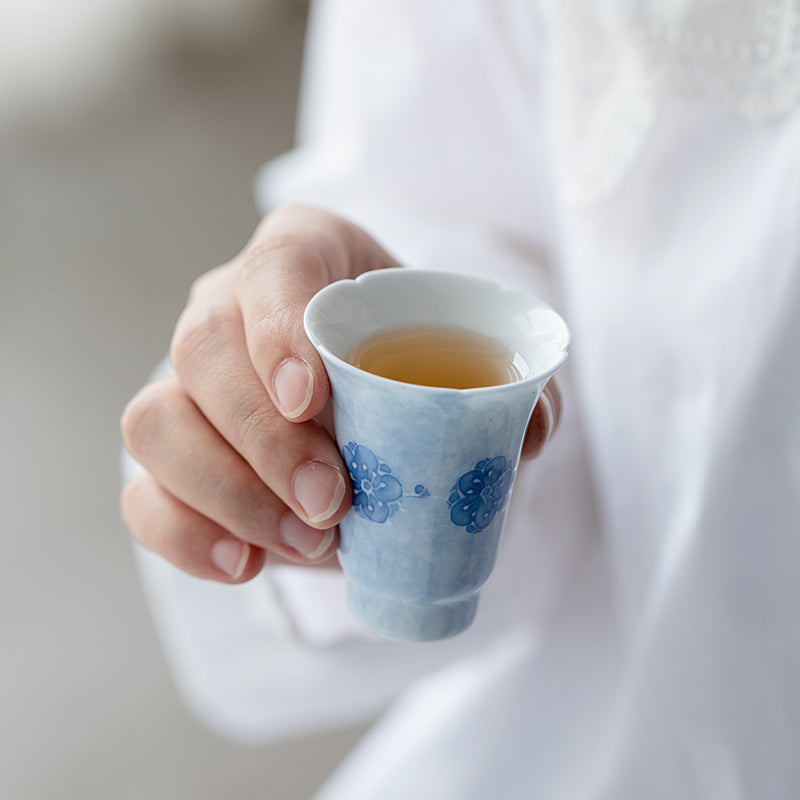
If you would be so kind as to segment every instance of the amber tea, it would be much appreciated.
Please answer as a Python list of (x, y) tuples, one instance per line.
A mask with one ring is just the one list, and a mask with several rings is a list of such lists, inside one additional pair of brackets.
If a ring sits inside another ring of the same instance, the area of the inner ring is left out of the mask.
[(514, 350), (498, 339), (460, 327), (427, 325), (399, 328), (380, 332), (365, 340), (355, 349), (350, 360), (354, 365), (367, 372), (398, 381), (428, 386), (467, 389), (510, 383), (521, 379)]

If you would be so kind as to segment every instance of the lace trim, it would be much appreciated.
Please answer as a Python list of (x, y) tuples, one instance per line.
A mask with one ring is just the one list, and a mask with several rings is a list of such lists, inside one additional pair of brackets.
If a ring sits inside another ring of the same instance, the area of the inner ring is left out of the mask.
[(734, 0), (697, 2), (687, 5), (680, 13), (673, 10), (680, 5), (650, 1), (637, 20), (652, 72), (665, 93), (676, 95), (692, 102), (699, 102), (761, 122), (792, 110), (800, 101), (800, 4), (795, 0), (761, 0), (745, 3)]
[(549, 33), (551, 130), (564, 201), (571, 205), (590, 205), (612, 192), (635, 160), (654, 121), (659, 104), (670, 97), (736, 114), (761, 123), (800, 105), (800, 0), (619, 0), (606, 4), (581, 0), (546, 0), (542, 5)]

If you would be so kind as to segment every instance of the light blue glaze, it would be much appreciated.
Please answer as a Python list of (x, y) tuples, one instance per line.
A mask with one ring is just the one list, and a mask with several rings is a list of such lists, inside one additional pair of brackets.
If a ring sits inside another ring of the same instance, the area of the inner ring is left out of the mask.
[[(306, 330), (323, 359), (331, 381), (336, 438), (353, 483), (354, 505), (340, 525), (341, 543), (339, 557), (347, 579), (349, 608), (356, 619), (373, 632), (388, 638), (409, 641), (427, 641), (455, 635), (470, 625), (477, 610), (478, 593), (493, 569), (525, 429), (539, 393), (566, 356), (568, 334), (561, 318), (538, 299), (500, 289), (496, 284), (446, 273), (399, 270), (385, 270), (329, 286), (313, 299), (306, 312)], [(355, 345), (377, 330), (411, 324), (446, 324), (467, 327), (507, 340), (535, 370), (516, 383), (470, 390), (423, 387), (389, 380), (358, 370), (346, 361)]]

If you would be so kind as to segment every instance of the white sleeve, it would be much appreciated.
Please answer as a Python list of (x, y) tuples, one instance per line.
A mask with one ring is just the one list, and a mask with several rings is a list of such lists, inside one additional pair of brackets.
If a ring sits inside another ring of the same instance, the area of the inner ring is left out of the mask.
[(462, 2), (456, 15), (448, 5), (419, 0), (328, 0), (316, 3), (311, 14), (296, 149), (264, 166), (256, 180), (256, 198), (264, 213), (283, 203), (304, 203), (331, 208), (363, 226), (406, 266), (445, 269), (491, 276), (504, 283), (548, 293), (545, 261), (554, 239), (554, 218), (548, 172), (548, 150), (542, 120), (538, 75), (542, 34), (533, 4), (520, 4), (505, 16), (485, 2)]
[[(424, 644), (401, 644), (381, 640), (355, 628), (346, 611), (341, 575), (327, 571), (296, 568), (267, 569), (247, 584), (230, 586), (192, 577), (136, 545), (135, 551), (144, 589), (165, 652), (184, 702), (202, 721), (231, 738), (255, 743), (368, 720), (417, 680), (507, 641), (509, 635), (521, 636), (533, 646), (540, 639), (549, 616), (564, 598), (566, 588), (574, 584), (585, 554), (586, 532), (592, 531), (595, 509), (574, 499), (589, 494), (589, 474), (583, 467), (575, 468), (574, 440), (564, 429), (550, 447), (553, 453), (546, 470), (538, 464), (520, 470), (497, 566), (482, 592), (477, 618), (470, 630), (453, 639)], [(139, 467), (126, 455), (125, 477), (130, 478)]]
[[(330, 0), (316, 5), (311, 16), (298, 149), (265, 166), (257, 178), (257, 196), (264, 212), (284, 202), (308, 203), (338, 211), (362, 225), (407, 265), (473, 272), (548, 296), (546, 260), (551, 225), (542, 134), (535, 113), (538, 87), (526, 85), (513, 60), (536, 57), (536, 40), (515, 41), (522, 22), (535, 34), (534, 21), (486, 20), (484, 4), (463, 4), (460, 15), (427, 0), (375, 3), (368, 0)], [(188, 577), (149, 553), (138, 553), (145, 587), (167, 651), (188, 704), (209, 723), (230, 736), (258, 740), (366, 719), (415, 681), (493, 643), (512, 629), (526, 629), (532, 637), (573, 566), (583, 522), (567, 519), (565, 534), (533, 533), (532, 507), (545, 519), (584, 476), (573, 469), (565, 482), (543, 481), (535, 465), (520, 471), (498, 566), (483, 593), (477, 619), (469, 631), (451, 640), (419, 646), (384, 642), (360, 631), (346, 614), (342, 576), (297, 568), (271, 568), (245, 586), (227, 587)], [(564, 438), (561, 449), (569, 453), (576, 444)]]

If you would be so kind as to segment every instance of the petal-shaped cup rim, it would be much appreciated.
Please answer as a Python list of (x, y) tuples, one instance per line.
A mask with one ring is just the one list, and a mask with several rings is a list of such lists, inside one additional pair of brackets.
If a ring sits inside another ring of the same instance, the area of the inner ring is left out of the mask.
[[(515, 289), (507, 288), (492, 280), (455, 272), (391, 267), (365, 273), (354, 279), (345, 279), (329, 284), (312, 297), (304, 312), (305, 333), (324, 360), (347, 372), (353, 372), (379, 382), (398, 385), (423, 392), (469, 394), (497, 391), (507, 387), (543, 383), (555, 373), (566, 360), (570, 344), (570, 333), (566, 322), (552, 307), (535, 295)], [(404, 383), (361, 371), (348, 360), (356, 346), (370, 336), (382, 330), (417, 325), (451, 325), (469, 329), (506, 341), (522, 358), (524, 372), (520, 380), (511, 384), (465, 389), (425, 386)]]

